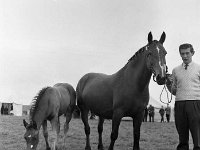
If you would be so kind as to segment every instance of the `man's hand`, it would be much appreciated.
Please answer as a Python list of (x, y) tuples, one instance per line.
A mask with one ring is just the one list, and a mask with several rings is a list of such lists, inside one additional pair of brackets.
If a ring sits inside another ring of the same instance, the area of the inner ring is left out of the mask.
[(166, 84), (169, 85), (171, 85), (173, 81), (173, 79), (172, 74), (167, 74), (166, 80)]

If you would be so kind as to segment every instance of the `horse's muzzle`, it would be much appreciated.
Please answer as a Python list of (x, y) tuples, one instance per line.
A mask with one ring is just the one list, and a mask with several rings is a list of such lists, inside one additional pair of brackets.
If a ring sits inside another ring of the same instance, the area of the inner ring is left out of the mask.
[(166, 77), (160, 77), (160, 76), (159, 74), (156, 78), (156, 81), (158, 85), (164, 85), (166, 82)]

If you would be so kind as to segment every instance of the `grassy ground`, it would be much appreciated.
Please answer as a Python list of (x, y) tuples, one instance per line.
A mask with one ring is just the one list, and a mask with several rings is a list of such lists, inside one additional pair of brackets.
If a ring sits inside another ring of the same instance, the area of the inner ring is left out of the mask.
[[(141, 133), (140, 146), (141, 150), (174, 150), (178, 142), (178, 136), (175, 127), (174, 122), (166, 123), (162, 123), (156, 122), (152, 123), (148, 122), (144, 122), (141, 127)], [(5, 116), (0, 116), (0, 150), (24, 150), (26, 146), (25, 141), (23, 137), (25, 130), (22, 121), (24, 118), (28, 119), (27, 117)], [(80, 119), (72, 119), (70, 123), (70, 128), (68, 133), (67, 142), (64, 146), (64, 140), (63, 127), (64, 117), (61, 117), (61, 132), (59, 138), (59, 150), (69, 149), (70, 150), (84, 150), (85, 146), (85, 136), (83, 124)], [(133, 142), (133, 134), (132, 121), (122, 121), (120, 125), (119, 131), (119, 135), (115, 145), (115, 150), (131, 150)], [(97, 125), (98, 121), (96, 120), (90, 120), (91, 134), (90, 138), (91, 140), (91, 146), (93, 150), (97, 149), (98, 141)], [(109, 144), (110, 140), (111, 126), (111, 120), (106, 120), (104, 124), (103, 141), (105, 149), (108, 149)], [(44, 138), (40, 130), (40, 139), (38, 147), (38, 150), (45, 150), (45, 145)], [(51, 141), (51, 129), (48, 123), (49, 129), (50, 139)], [(192, 148), (191, 136), (190, 138), (190, 148)]]

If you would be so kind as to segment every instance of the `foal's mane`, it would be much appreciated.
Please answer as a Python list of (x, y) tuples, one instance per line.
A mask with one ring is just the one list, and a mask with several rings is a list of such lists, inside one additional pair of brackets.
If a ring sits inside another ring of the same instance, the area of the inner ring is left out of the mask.
[(30, 110), (30, 120), (31, 122), (35, 114), (38, 107), (39, 103), (45, 92), (49, 87), (45, 87), (39, 91), (37, 95), (33, 98), (32, 103)]

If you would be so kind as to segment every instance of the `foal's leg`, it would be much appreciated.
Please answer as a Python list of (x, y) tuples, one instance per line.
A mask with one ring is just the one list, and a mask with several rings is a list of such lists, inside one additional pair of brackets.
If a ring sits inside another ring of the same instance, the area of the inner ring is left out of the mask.
[(52, 128), (53, 132), (53, 145), (51, 146), (52, 148), (52, 150), (56, 150), (57, 149), (57, 145), (59, 130), (59, 121), (58, 116), (55, 116), (51, 121)]
[(91, 150), (90, 141), (90, 137), (89, 139), (90, 133), (90, 127), (88, 123), (88, 114), (89, 110), (85, 110), (81, 109), (81, 118), (84, 124), (86, 137), (86, 145), (85, 150)]
[(139, 145), (140, 135), (140, 128), (142, 123), (143, 115), (142, 113), (138, 113), (137, 115), (133, 117), (133, 129), (134, 141), (133, 150), (139, 150), (140, 149)]
[(68, 132), (69, 127), (69, 123), (72, 117), (72, 112), (67, 112), (66, 115), (66, 121), (64, 125), (64, 145), (66, 145), (67, 132)]
[(101, 117), (99, 117), (98, 129), (99, 137), (98, 150), (103, 150), (104, 148), (103, 149), (102, 137), (103, 127), (104, 119)]
[(42, 125), (43, 129), (43, 135), (45, 139), (46, 145), (46, 150), (50, 150), (50, 147), (48, 141), (48, 137), (47, 124), (47, 120), (45, 120)]
[(121, 120), (123, 116), (123, 114), (121, 110), (115, 110), (113, 114), (112, 121), (112, 127), (111, 138), (110, 147), (109, 145), (109, 150), (113, 150), (114, 144), (116, 140), (118, 137), (118, 131)]

